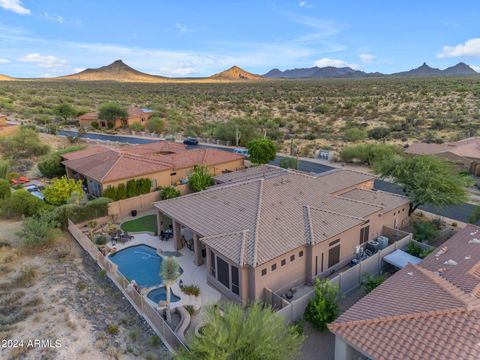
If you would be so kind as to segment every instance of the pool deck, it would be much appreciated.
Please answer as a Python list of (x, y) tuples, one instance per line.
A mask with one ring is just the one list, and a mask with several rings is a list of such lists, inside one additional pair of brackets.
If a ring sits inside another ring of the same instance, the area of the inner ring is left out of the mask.
[[(171, 288), (172, 290), (181, 300), (177, 302), (171, 303), (171, 308), (188, 305), (200, 305), (203, 307), (207, 305), (212, 305), (218, 303), (222, 297), (221, 293), (212, 287), (207, 282), (207, 273), (206, 264), (199, 266), (195, 265), (194, 260), (194, 252), (185, 247), (177, 252), (182, 255), (175, 258), (183, 270), (182, 275), (178, 278), (176, 282)], [(156, 236), (146, 233), (131, 233), (135, 238), (125, 244), (117, 243), (113, 246), (110, 242), (106, 244), (110, 247), (115, 247), (118, 251), (132, 246), (144, 244), (152, 247), (161, 252), (175, 252), (172, 238), (167, 241), (162, 241)], [(196, 304), (194, 296), (188, 296), (183, 293), (178, 284), (181, 279), (184, 285), (197, 285), (200, 289), (200, 304)], [(148, 289), (150, 290), (157, 286)]]

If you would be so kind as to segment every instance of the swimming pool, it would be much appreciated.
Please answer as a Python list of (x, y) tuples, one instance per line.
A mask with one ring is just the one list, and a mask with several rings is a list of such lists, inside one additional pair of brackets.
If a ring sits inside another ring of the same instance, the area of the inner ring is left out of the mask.
[[(147, 297), (154, 302), (157, 303), (161, 301), (166, 301), (166, 289), (165, 287), (161, 287), (151, 290), (147, 295)], [(171, 302), (177, 302), (181, 299), (177, 296), (171, 291)]]
[(162, 257), (158, 255), (155, 248), (143, 244), (130, 247), (119, 251), (114, 254), (110, 255), (109, 259), (118, 266), (119, 271), (129, 280), (135, 280), (138, 285), (142, 287), (149, 287), (161, 285), (163, 281), (159, 274), (162, 260)]

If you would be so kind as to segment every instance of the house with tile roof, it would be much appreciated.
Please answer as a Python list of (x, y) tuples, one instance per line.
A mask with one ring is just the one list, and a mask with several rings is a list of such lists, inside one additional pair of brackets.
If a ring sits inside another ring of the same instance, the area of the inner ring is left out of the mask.
[(62, 163), (66, 169), (67, 176), (76, 180), (81, 179), (87, 186), (89, 194), (100, 197), (104, 189), (110, 186), (115, 187), (132, 179), (149, 178), (152, 182), (152, 189), (184, 183), (195, 165), (207, 165), (212, 175), (217, 175), (227, 171), (239, 170), (244, 168), (244, 158), (240, 155), (214, 149), (201, 149), (187, 150), (184, 145), (165, 141), (157, 141), (151, 143), (117, 148), (101, 145), (70, 153), (64, 154)]
[[(124, 121), (121, 119), (116, 119), (113, 123), (113, 128), (117, 129), (125, 126), (130, 127), (134, 124), (139, 124), (143, 126), (147, 124), (148, 120), (153, 113), (152, 110), (140, 108), (136, 106), (130, 106), (126, 108), (129, 117)], [(79, 125), (82, 127), (89, 128), (93, 127), (92, 123), (97, 123), (99, 128), (108, 128), (108, 123), (104, 120), (100, 120), (98, 117), (100, 113), (98, 111), (86, 113), (78, 117)]]
[[(349, 263), (354, 256), (356, 248), (384, 233), (385, 227), (400, 228), (408, 222), (409, 198), (373, 190), (374, 176), (348, 170), (336, 170), (314, 175), (267, 166), (217, 176), (216, 180), (221, 184), (200, 192), (169, 200), (161, 201), (154, 204), (158, 212), (158, 224), (161, 229), (167, 216), (172, 220), (175, 248), (180, 249), (187, 243), (193, 250), (196, 265), (205, 267), (209, 283), (229, 298), (244, 304), (263, 297), (265, 288), (275, 292), (281, 292), (297, 285), (313, 282), (314, 278), (328, 275)], [(182, 238), (182, 229), (190, 229), (191, 239)]]
[(448, 160), (452, 162), (461, 170), (467, 171), (476, 176), (480, 176), (480, 138), (476, 137), (472, 137), (458, 141), (443, 144), (427, 143), (413, 143), (404, 150), (405, 153), (415, 155), (434, 155)]
[(386, 360), (395, 359), (454, 359), (461, 360), (480, 359), (480, 227), (468, 225), (443, 244), (443, 246), (416, 265), (409, 264), (351, 307), (332, 323), (328, 327), (336, 336), (335, 360), (364, 359)]

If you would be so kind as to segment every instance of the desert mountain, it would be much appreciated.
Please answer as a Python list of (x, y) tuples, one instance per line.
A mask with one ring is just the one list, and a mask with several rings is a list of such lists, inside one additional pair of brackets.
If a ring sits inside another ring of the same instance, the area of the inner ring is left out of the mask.
[(109, 65), (97, 68), (87, 69), (75, 74), (59, 77), (55, 79), (97, 81), (107, 81), (130, 82), (163, 82), (169, 78), (147, 74), (134, 69), (126, 64), (121, 60), (117, 60)]
[(390, 74), (388, 75), (377, 72), (373, 73), (367, 73), (359, 70), (355, 70), (349, 67), (335, 68), (337, 67), (324, 67), (298, 68), (282, 71), (276, 68), (271, 70), (262, 76), (266, 78), (306, 79), (325, 78), (353, 78), (376, 77), (392, 76), (399, 77), (424, 77), (447, 76), (469, 76), (478, 75), (478, 73), (465, 63), (460, 63), (442, 70), (431, 67), (425, 63), (417, 68), (407, 71)]
[(15, 79), (6, 75), (0, 74), (0, 81), (4, 81), (15, 80)]
[(210, 79), (225, 80), (258, 80), (262, 79), (262, 76), (254, 74), (253, 74), (242, 69), (237, 66), (234, 66), (224, 71), (211, 76)]

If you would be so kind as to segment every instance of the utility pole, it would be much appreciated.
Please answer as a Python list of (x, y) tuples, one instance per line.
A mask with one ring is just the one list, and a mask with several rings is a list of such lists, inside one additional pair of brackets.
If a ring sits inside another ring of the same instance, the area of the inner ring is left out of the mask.
[(236, 142), (236, 146), (240, 145), (239, 144), (240, 134), (239, 132), (238, 125), (236, 125), (235, 136)]
[(264, 129), (264, 136), (263, 136), (265, 140), (267, 137), (267, 129)]

